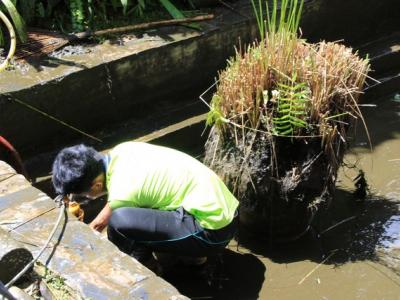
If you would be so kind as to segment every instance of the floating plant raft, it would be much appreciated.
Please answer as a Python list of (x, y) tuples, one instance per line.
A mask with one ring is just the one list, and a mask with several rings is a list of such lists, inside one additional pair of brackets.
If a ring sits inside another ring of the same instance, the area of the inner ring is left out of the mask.
[(358, 119), (363, 119), (357, 104), (369, 69), (368, 59), (362, 59), (351, 49), (337, 43), (327, 42), (311, 44), (300, 38), (297, 33), (302, 6), (301, 0), (282, 1), (279, 17), (276, 0), (272, 10), (265, 21), (263, 13), (256, 9), (262, 41), (237, 52), (236, 56), (230, 60), (227, 68), (219, 74), (216, 91), (211, 101), (208, 123), (213, 126), (206, 145), (205, 162), (219, 174), (233, 191), (240, 201), (240, 219), (243, 224), (260, 238), (267, 237), (276, 241), (294, 239), (306, 232), (315, 213), (322, 204), (328, 204), (332, 198), (338, 168), (341, 164), (347, 140), (348, 128)]

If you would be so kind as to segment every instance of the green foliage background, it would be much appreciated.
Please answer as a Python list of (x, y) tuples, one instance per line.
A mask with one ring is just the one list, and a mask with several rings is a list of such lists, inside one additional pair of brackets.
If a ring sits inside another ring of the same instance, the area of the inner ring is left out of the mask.
[[(0, 9), (8, 15), (13, 23), (18, 35), (20, 41), (26, 41), (26, 33), (25, 26), (29, 26), (61, 31), (66, 32), (79, 32), (89, 29), (93, 30), (114, 27), (143, 22), (154, 19), (167, 18), (171, 16), (176, 19), (186, 17), (181, 9), (195, 8), (191, 0), (0, 0)], [(0, 26), (0, 46), (2, 40), (4, 40), (2, 28)]]

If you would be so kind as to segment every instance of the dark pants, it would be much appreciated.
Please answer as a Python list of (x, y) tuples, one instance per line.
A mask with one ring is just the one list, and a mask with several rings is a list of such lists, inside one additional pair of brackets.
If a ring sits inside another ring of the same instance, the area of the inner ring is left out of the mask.
[(227, 226), (218, 230), (210, 230), (202, 228), (192, 215), (188, 213), (181, 207), (175, 211), (164, 211), (152, 209), (125, 207), (114, 210), (111, 217), (108, 228), (108, 238), (112, 242), (122, 251), (134, 257), (142, 262), (150, 258), (153, 251), (188, 256), (206, 256), (216, 254), (224, 248), (233, 237), (237, 227), (237, 217)]

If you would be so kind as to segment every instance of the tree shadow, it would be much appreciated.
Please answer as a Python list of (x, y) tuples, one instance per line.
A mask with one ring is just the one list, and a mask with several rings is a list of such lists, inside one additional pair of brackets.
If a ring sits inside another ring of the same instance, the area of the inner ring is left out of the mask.
[(191, 299), (241, 299), (246, 300), (257, 299), (265, 279), (264, 277), (266, 269), (264, 264), (253, 254), (242, 254), (226, 249), (222, 254), (223, 263), (222, 270), (219, 278), (220, 285), (208, 281), (203, 271), (197, 273), (194, 267), (176, 266), (173, 271), (161, 276), (179, 290), (179, 292)]
[[(368, 260), (377, 261), (381, 260), (378, 250), (380, 246), (385, 224), (392, 216), (399, 215), (399, 204), (389, 199), (372, 195), (363, 201), (356, 201), (353, 192), (337, 188), (334, 200), (329, 208), (318, 213), (308, 233), (296, 241), (285, 243), (276, 244), (269, 242), (266, 237), (260, 237), (256, 239), (243, 230), (239, 230), (238, 243), (248, 249), (253, 253), (267, 257), (277, 263), (288, 263), (309, 260), (319, 263), (323, 262), (339, 265), (351, 261), (361, 261)], [(327, 256), (329, 260), (324, 261)]]
[[(249, 235), (243, 228), (239, 228), (237, 239), (239, 246), (237, 252), (234, 248), (226, 249), (223, 253), (223, 273), (221, 277), (222, 287), (210, 286), (205, 278), (197, 274), (193, 268), (179, 266), (171, 272), (162, 277), (172, 284), (183, 294), (192, 299), (258, 299), (260, 291), (269, 275), (265, 262), (261, 261), (258, 257), (265, 257), (278, 264), (285, 264), (309, 260), (316, 263), (341, 265), (351, 261), (376, 261), (383, 262), (378, 251), (384, 229), (385, 223), (394, 215), (399, 215), (398, 204), (386, 198), (372, 195), (363, 201), (357, 201), (354, 197), (354, 192), (341, 189), (337, 189), (336, 196), (329, 209), (320, 212), (316, 217), (311, 230), (303, 237), (295, 241), (288, 243), (273, 244), (268, 242), (268, 238), (260, 236), (256, 237)], [(245, 248), (245, 253), (239, 250)]]
[[(17, 49), (17, 56), (21, 58), (21, 62), (17, 65), (26, 64), (32, 66), (35, 70), (39, 72), (43, 71), (45, 67), (50, 68), (55, 68), (61, 65), (74, 66), (84, 69), (89, 68), (83, 64), (62, 58), (64, 56), (73, 55), (76, 53), (80, 54), (79, 48), (84, 47), (89, 53), (91, 47), (96, 46), (98, 43), (91, 38), (72, 40), (68, 42), (62, 42), (62, 45), (54, 45), (54, 39), (68, 40), (67, 35), (55, 32), (51, 32), (52, 36), (48, 37), (45, 30), (32, 29), (33, 32), (38, 31), (48, 38), (37, 39), (21, 46), (21, 49)], [(130, 36), (135, 37), (138, 39), (143, 39), (145, 35), (152, 37), (156, 37), (168, 42), (174, 41), (173, 35), (178, 33), (184, 37), (191, 35), (184, 24), (180, 25), (175, 25), (151, 28), (150, 29), (142, 30), (129, 31), (125, 33), (116, 35), (107, 35), (110, 44), (115, 45), (124, 45), (125, 43), (123, 36)], [(41, 48), (45, 51), (54, 46), (54, 52), (50, 55), (40, 51)]]
[(72, 66), (77, 67), (83, 70), (84, 69), (88, 69), (88, 67), (83, 64), (79, 63), (73, 61), (55, 57), (49, 56), (43, 56), (39, 58), (35, 57), (34, 57), (26, 59), (26, 63), (27, 63), (37, 70), (36, 71), (40, 72), (44, 70), (44, 67), (51, 68), (55, 68), (62, 65), (68, 66)]

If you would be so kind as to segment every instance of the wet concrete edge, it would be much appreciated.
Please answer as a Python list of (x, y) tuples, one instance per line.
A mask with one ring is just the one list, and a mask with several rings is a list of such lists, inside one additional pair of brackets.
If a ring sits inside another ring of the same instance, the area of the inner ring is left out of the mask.
[[(83, 223), (78, 221), (75, 217), (65, 212), (61, 222), (49, 246), (39, 258), (39, 262), (47, 266), (50, 270), (66, 279), (66, 284), (77, 292), (77, 296), (94, 299), (188, 299), (182, 295), (171, 285), (159, 277), (132, 258), (122, 253), (102, 235), (96, 233)], [(0, 160), (0, 208), (1, 228), (8, 232), (11, 238), (23, 244), (35, 256), (45, 242), (54, 225), (60, 210), (54, 201), (41, 191), (33, 187), (19, 175), (8, 165)]]

